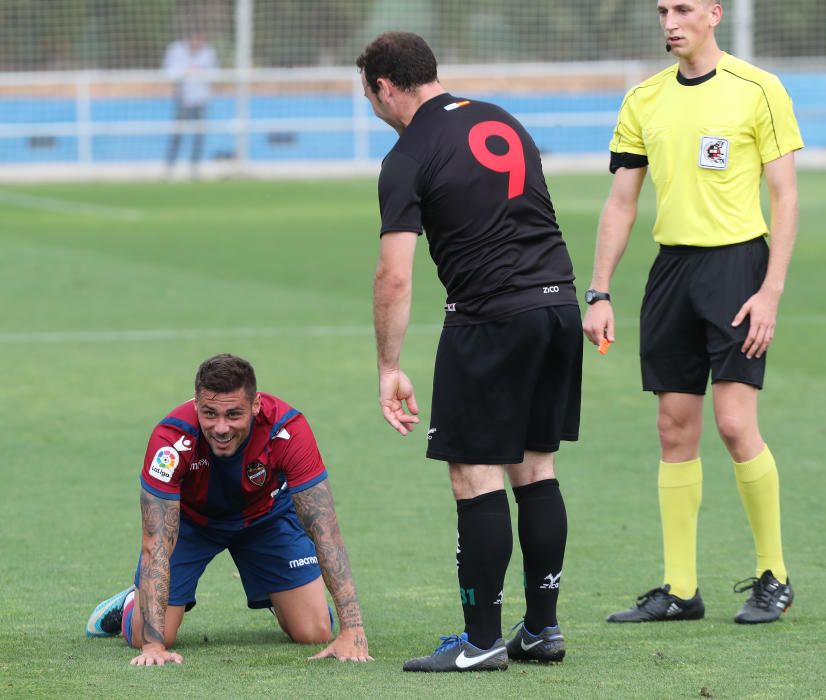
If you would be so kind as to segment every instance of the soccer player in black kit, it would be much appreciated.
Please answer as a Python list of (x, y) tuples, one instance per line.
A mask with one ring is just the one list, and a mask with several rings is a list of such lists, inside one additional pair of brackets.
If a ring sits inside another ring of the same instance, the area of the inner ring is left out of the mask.
[[(447, 296), (444, 326), (436, 355), (427, 457), (447, 462), (458, 514), (457, 568), (466, 629), (462, 634), (447, 636), (433, 654), (406, 662), (403, 670), (428, 672), (505, 670), (510, 660), (562, 661), (566, 647), (555, 615), (567, 532), (565, 509), (553, 465), (560, 441), (578, 439), (582, 353), (581, 320), (575, 295), (573, 267), (555, 219), (536, 145), (521, 124), (499, 106), (448, 95), (438, 81), (436, 59), (426, 42), (416, 34), (391, 32), (377, 37), (357, 59), (365, 93), (376, 115), (396, 129), (400, 137), (383, 162), (379, 183), (381, 222), (380, 255), (374, 280), (374, 311), (381, 409), (387, 422), (404, 436), (418, 423), (418, 407), (411, 382), (400, 368), (400, 356), (409, 318), (415, 245), (423, 230)], [(524, 562), (526, 613), (518, 632), (506, 645), (500, 632), (503, 582), (512, 550), (511, 520), (503, 476), (507, 472), (518, 506), (518, 532)]]

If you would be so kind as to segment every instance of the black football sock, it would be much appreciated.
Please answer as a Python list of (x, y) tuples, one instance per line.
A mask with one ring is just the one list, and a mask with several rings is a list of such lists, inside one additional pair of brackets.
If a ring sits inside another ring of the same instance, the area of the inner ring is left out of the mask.
[(470, 643), (482, 649), (489, 649), (501, 635), (501, 606), (505, 574), (512, 550), (512, 531), (506, 490), (498, 490), (470, 499), (457, 500), (458, 526), (457, 557), (458, 576), (466, 631)]
[(513, 489), (518, 506), (518, 533), (523, 556), (524, 579), (526, 603), (525, 626), (530, 633), (537, 634), (546, 627), (558, 625), (556, 610), (567, 535), (567, 519), (564, 503), (557, 479), (547, 479)]

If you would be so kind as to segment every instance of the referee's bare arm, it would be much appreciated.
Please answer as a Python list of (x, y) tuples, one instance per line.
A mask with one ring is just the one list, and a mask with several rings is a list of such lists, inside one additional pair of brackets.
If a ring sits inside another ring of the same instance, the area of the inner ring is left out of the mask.
[(769, 192), (771, 217), (770, 232), (771, 238), (767, 272), (760, 289), (744, 303), (732, 321), (732, 325), (736, 326), (749, 316), (749, 333), (741, 349), (749, 358), (762, 356), (774, 338), (778, 306), (785, 284), (786, 276), (796, 237), (798, 218), (798, 198), (793, 151), (763, 166)]
[(382, 235), (379, 260), (375, 271), (373, 304), (379, 379), (379, 398), (381, 410), (386, 421), (402, 435), (406, 435), (418, 421), (418, 408), (412, 384), (400, 367), (400, 356), (409, 322), (412, 294), (413, 263), (418, 235), (414, 232), (387, 232)]
[[(633, 225), (636, 219), (639, 195), (648, 167), (630, 168), (621, 167), (616, 171), (610, 192), (603, 208), (598, 228), (594, 267), (590, 288), (600, 291), (609, 292), (612, 276), (626, 248)], [(583, 323), (583, 329), (587, 338), (597, 346), (604, 338), (613, 343), (615, 339), (615, 325), (611, 301), (599, 301), (588, 307)]]

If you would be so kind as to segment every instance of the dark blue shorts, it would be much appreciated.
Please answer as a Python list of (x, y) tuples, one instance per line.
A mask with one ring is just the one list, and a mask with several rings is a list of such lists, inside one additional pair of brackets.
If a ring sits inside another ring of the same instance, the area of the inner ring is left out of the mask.
[[(303, 528), (291, 502), (287, 508), (266, 517), (243, 530), (231, 532), (214, 528), (198, 527), (182, 515), (178, 540), (170, 561), (170, 587), (169, 606), (185, 606), (188, 611), (195, 605), (197, 584), (207, 565), (218, 554), (227, 548), (238, 570), (247, 598), (249, 608), (270, 608), (269, 593), (293, 589), (314, 581), (321, 573), (317, 562), (315, 546)], [(135, 577), (135, 585), (140, 587), (140, 557)]]

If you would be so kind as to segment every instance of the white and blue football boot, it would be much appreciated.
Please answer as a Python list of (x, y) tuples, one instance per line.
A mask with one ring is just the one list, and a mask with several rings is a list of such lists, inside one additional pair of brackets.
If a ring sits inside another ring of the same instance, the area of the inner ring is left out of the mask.
[(86, 627), (86, 637), (111, 637), (120, 634), (124, 606), (126, 599), (131, 592), (135, 590), (135, 586), (133, 585), (128, 588), (103, 601), (96, 606), (88, 619)]

